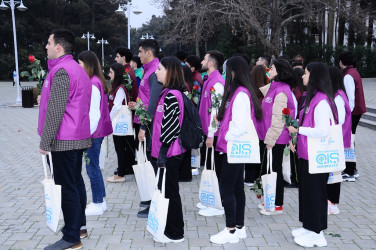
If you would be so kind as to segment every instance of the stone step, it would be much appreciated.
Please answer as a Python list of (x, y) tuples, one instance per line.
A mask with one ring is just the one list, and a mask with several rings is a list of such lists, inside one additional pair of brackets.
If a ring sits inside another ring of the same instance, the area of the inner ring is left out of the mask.
[(375, 113), (371, 112), (370, 111), (367, 107), (367, 112), (361, 116), (363, 117), (362, 118), (366, 120), (376, 121), (376, 111)]
[(374, 120), (367, 119), (367, 118), (364, 114), (360, 120), (359, 123), (360, 126), (366, 127), (372, 129), (372, 130), (376, 130), (376, 121)]

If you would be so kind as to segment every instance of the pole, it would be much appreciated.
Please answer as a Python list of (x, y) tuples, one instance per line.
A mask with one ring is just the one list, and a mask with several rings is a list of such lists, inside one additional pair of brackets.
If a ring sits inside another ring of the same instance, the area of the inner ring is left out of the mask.
[(22, 100), (20, 95), (19, 76), (18, 57), (17, 41), (16, 32), (15, 19), (15, 15), (14, 11), (15, 5), (14, 0), (10, 0), (10, 4), (12, 15), (13, 34), (14, 42), (15, 57), (16, 71), (16, 77), (17, 91), (17, 95), (16, 104), (18, 105), (22, 104)]
[(102, 69), (104, 69), (104, 41), (102, 37)]
[(128, 1), (127, 4), (127, 9), (128, 15), (127, 13), (128, 19), (128, 49), (130, 49), (130, 12), (131, 14), (130, 9), (130, 1)]
[(88, 50), (90, 50), (90, 40), (89, 42), (90, 38), (90, 34), (91, 33), (87, 32), (88, 46)]

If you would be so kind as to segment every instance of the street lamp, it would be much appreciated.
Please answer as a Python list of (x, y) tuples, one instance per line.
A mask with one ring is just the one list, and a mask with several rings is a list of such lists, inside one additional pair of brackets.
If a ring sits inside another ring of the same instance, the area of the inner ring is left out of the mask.
[(150, 34), (149, 36), (148, 32), (146, 35), (142, 35), (141, 39), (140, 37), (141, 40), (148, 39), (154, 39), (153, 35)]
[(85, 39), (87, 38), (88, 42), (87, 40), (88, 44), (88, 50), (90, 50), (90, 43), (89, 39), (95, 40), (95, 38), (94, 34), (90, 34), (88, 31), (85, 35), (84, 33), (81, 38), (84, 39)]
[(7, 10), (9, 7), (4, 3), (6, 3), (10, 6), (12, 14), (13, 35), (14, 41), (15, 58), (16, 70), (16, 76), (17, 92), (16, 105), (21, 105), (22, 101), (20, 94), (19, 81), (19, 74), (18, 61), (17, 42), (16, 32), (15, 19), (14, 9), (16, 4), (20, 5), (16, 8), (21, 11), (25, 11), (28, 9), (23, 4), (22, 0), (20, 1), (16, 1), (12, 0), (6, 1), (2, 0), (0, 7), (1, 10)]
[[(119, 6), (117, 10), (114, 12), (120, 13), (124, 12), (125, 17), (129, 20), (127, 20), (128, 26), (128, 49), (130, 49), (130, 16), (131, 4), (132, 6), (131, 0), (127, 0), (129, 1), (125, 4), (119, 4)], [(137, 15), (141, 14), (143, 12), (140, 10), (134, 10), (133, 13)]]
[(107, 40), (104, 40), (103, 38), (100, 40), (98, 40), (97, 44), (102, 44), (102, 70), (104, 67), (104, 45), (108, 45), (109, 44)]

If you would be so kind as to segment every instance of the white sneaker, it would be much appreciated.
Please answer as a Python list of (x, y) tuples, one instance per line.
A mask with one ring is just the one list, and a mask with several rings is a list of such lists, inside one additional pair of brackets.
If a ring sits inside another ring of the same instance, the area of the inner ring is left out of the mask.
[(335, 204), (330, 203), (330, 205), (328, 202), (328, 215), (335, 215), (340, 213), (338, 206)]
[(215, 235), (211, 236), (210, 239), (211, 242), (217, 244), (235, 243), (238, 243), (239, 241), (239, 237), (237, 233), (236, 232), (232, 234), (230, 232), (226, 227), (225, 229)]
[(314, 247), (315, 245), (318, 247), (323, 247), (327, 246), (327, 242), (322, 231), (318, 234), (314, 232), (310, 231), (308, 231), (308, 232), (299, 237), (294, 238), (295, 243), (296, 243), (301, 246), (306, 247)]
[(263, 204), (258, 204), (258, 208), (262, 210), (266, 210), (264, 204), (262, 203)]
[(253, 182), (244, 182), (244, 185), (249, 186), (247, 187), (251, 187), (255, 185), (254, 184)]
[(265, 209), (264, 207), (264, 209), (260, 209), (259, 211), (261, 214), (270, 216), (271, 215), (276, 215), (283, 214), (283, 206), (279, 206), (279, 207), (276, 206), (274, 211), (270, 211)]
[(87, 206), (85, 210), (85, 215), (88, 216), (96, 216), (101, 215), (103, 214), (102, 203), (91, 203), (88, 205)]
[(206, 206), (200, 202), (201, 203), (197, 203), (196, 206), (196, 207), (200, 209), (204, 209), (208, 207)]
[(192, 169), (192, 175), (194, 176), (199, 175), (199, 171), (198, 168), (194, 168), (196, 169)]
[(244, 226), (240, 229), (236, 228), (236, 233), (238, 234), (238, 238), (241, 239), (247, 238), (247, 235), (245, 226)]
[(206, 216), (207, 217), (212, 216), (216, 216), (223, 215), (224, 213), (224, 209), (218, 209), (210, 207), (206, 207), (208, 208), (202, 209), (200, 210), (198, 214), (202, 216)]
[(164, 234), (162, 238), (159, 242), (156, 238), (153, 237), (153, 239), (155, 242), (164, 243), (169, 243), (171, 242), (176, 243), (180, 243), (184, 241), (184, 237), (180, 239), (176, 240), (171, 239), (169, 238), (165, 235)]
[(292, 236), (296, 238), (296, 237), (300, 237), (301, 236), (307, 232), (309, 231), (305, 229), (306, 228), (301, 227), (293, 230), (292, 231)]
[(107, 205), (105, 200), (103, 198), (103, 202), (100, 204), (102, 204), (102, 208), (103, 212), (107, 211)]

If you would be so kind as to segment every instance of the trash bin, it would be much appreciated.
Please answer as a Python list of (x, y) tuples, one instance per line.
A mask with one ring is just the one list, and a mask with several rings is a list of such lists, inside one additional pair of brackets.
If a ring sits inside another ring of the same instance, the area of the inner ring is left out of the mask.
[(34, 107), (33, 96), (33, 86), (22, 86), (22, 107), (25, 108), (32, 108)]

